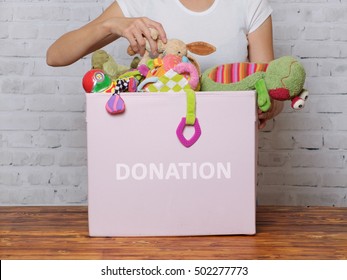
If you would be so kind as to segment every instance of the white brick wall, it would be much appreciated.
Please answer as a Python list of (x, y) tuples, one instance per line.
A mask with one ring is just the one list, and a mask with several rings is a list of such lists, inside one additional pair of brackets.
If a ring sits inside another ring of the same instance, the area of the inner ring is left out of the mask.
[(274, 26), (275, 52), (277, 57), (283, 55), (290, 54), (300, 58), (307, 71), (307, 79), (306, 86), (309, 90), (310, 94), (309, 100), (304, 110), (299, 112), (293, 112), (286, 103), (286, 110), (272, 122), (266, 128), (260, 135), (259, 148), (259, 178), (258, 199), (260, 204), (297, 205), (324, 205), (347, 206), (347, 175), (346, 162), (347, 116), (347, 0), (308, 0), (304, 1), (272, 0)]
[[(83, 59), (71, 66), (62, 68), (49, 68), (45, 62), (45, 53), (48, 46), (59, 36), (65, 32), (82, 25), (98, 15), (113, 0), (0, 0), (0, 205), (87, 204), (87, 190), (85, 102), (80, 77), (89, 69), (90, 58)], [(295, 205), (324, 205), (347, 206), (347, 96), (347, 0), (271, 0), (274, 10), (274, 38), (276, 56), (292, 55), (300, 58), (305, 66), (308, 74), (306, 85), (310, 92), (309, 102), (303, 111), (293, 112), (287, 104), (284, 112), (273, 121), (259, 134), (259, 175), (258, 204)]]

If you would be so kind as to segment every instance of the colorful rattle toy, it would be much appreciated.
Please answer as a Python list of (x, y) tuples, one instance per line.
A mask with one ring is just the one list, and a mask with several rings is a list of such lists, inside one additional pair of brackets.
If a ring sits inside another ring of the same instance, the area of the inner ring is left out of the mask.
[(104, 93), (112, 93), (111, 97), (106, 104), (106, 110), (111, 114), (119, 114), (125, 112), (125, 105), (124, 101), (120, 96), (120, 92), (123, 92), (128, 89), (131, 82), (130, 80), (122, 79), (117, 80), (113, 80), (106, 74), (105, 74), (103, 70), (97, 69), (92, 69), (85, 74), (83, 78), (82, 83), (84, 90), (88, 93), (97, 93), (95, 92)]

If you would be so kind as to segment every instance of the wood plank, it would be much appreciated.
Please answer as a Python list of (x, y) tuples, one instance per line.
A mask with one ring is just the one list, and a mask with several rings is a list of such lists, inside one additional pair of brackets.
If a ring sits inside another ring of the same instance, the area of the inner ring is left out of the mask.
[(144, 237), (116, 237), (110, 238), (88, 237), (88, 231), (87, 208), (78, 206), (62, 206), (30, 207), (0, 207), (0, 259), (164, 259), (195, 259), (199, 260), (208, 259), (347, 259), (347, 208), (321, 207), (294, 207), (262, 206), (257, 208), (257, 229), (258, 233), (254, 236), (230, 236)]

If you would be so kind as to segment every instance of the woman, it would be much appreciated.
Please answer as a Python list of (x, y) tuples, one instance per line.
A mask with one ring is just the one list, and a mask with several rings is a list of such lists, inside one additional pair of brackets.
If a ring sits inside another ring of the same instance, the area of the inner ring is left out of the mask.
[[(145, 38), (149, 41), (152, 53), (156, 55), (157, 49), (156, 42), (151, 38), (149, 28), (153, 28), (158, 31), (160, 39), (166, 42), (168, 33), (171, 38), (177, 38), (186, 42), (205, 41), (215, 46), (217, 51), (209, 56), (198, 58), (203, 70), (212, 66), (229, 62), (235, 62), (248, 61), (269, 63), (273, 58), (271, 8), (266, 0), (121, 0), (117, 0), (112, 4), (97, 18), (81, 28), (65, 34), (56, 41), (47, 51), (47, 64), (53, 66), (66, 66), (122, 37), (126, 39), (134, 51), (141, 55), (145, 53)], [(264, 113), (259, 112), (259, 127), (263, 128), (268, 120), (280, 113), (283, 107), (283, 102), (273, 101), (272, 109), (268, 112)]]

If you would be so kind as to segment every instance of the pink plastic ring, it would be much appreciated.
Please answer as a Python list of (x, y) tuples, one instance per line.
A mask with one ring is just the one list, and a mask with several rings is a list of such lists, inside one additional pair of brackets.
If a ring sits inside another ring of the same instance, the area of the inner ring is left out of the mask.
[(184, 146), (188, 148), (195, 144), (198, 139), (200, 138), (201, 134), (201, 128), (200, 126), (197, 117), (193, 126), (195, 130), (195, 131), (192, 137), (189, 139), (186, 138), (183, 133), (186, 126), (186, 119), (187, 118), (183, 117), (176, 130), (176, 134), (179, 140)]

